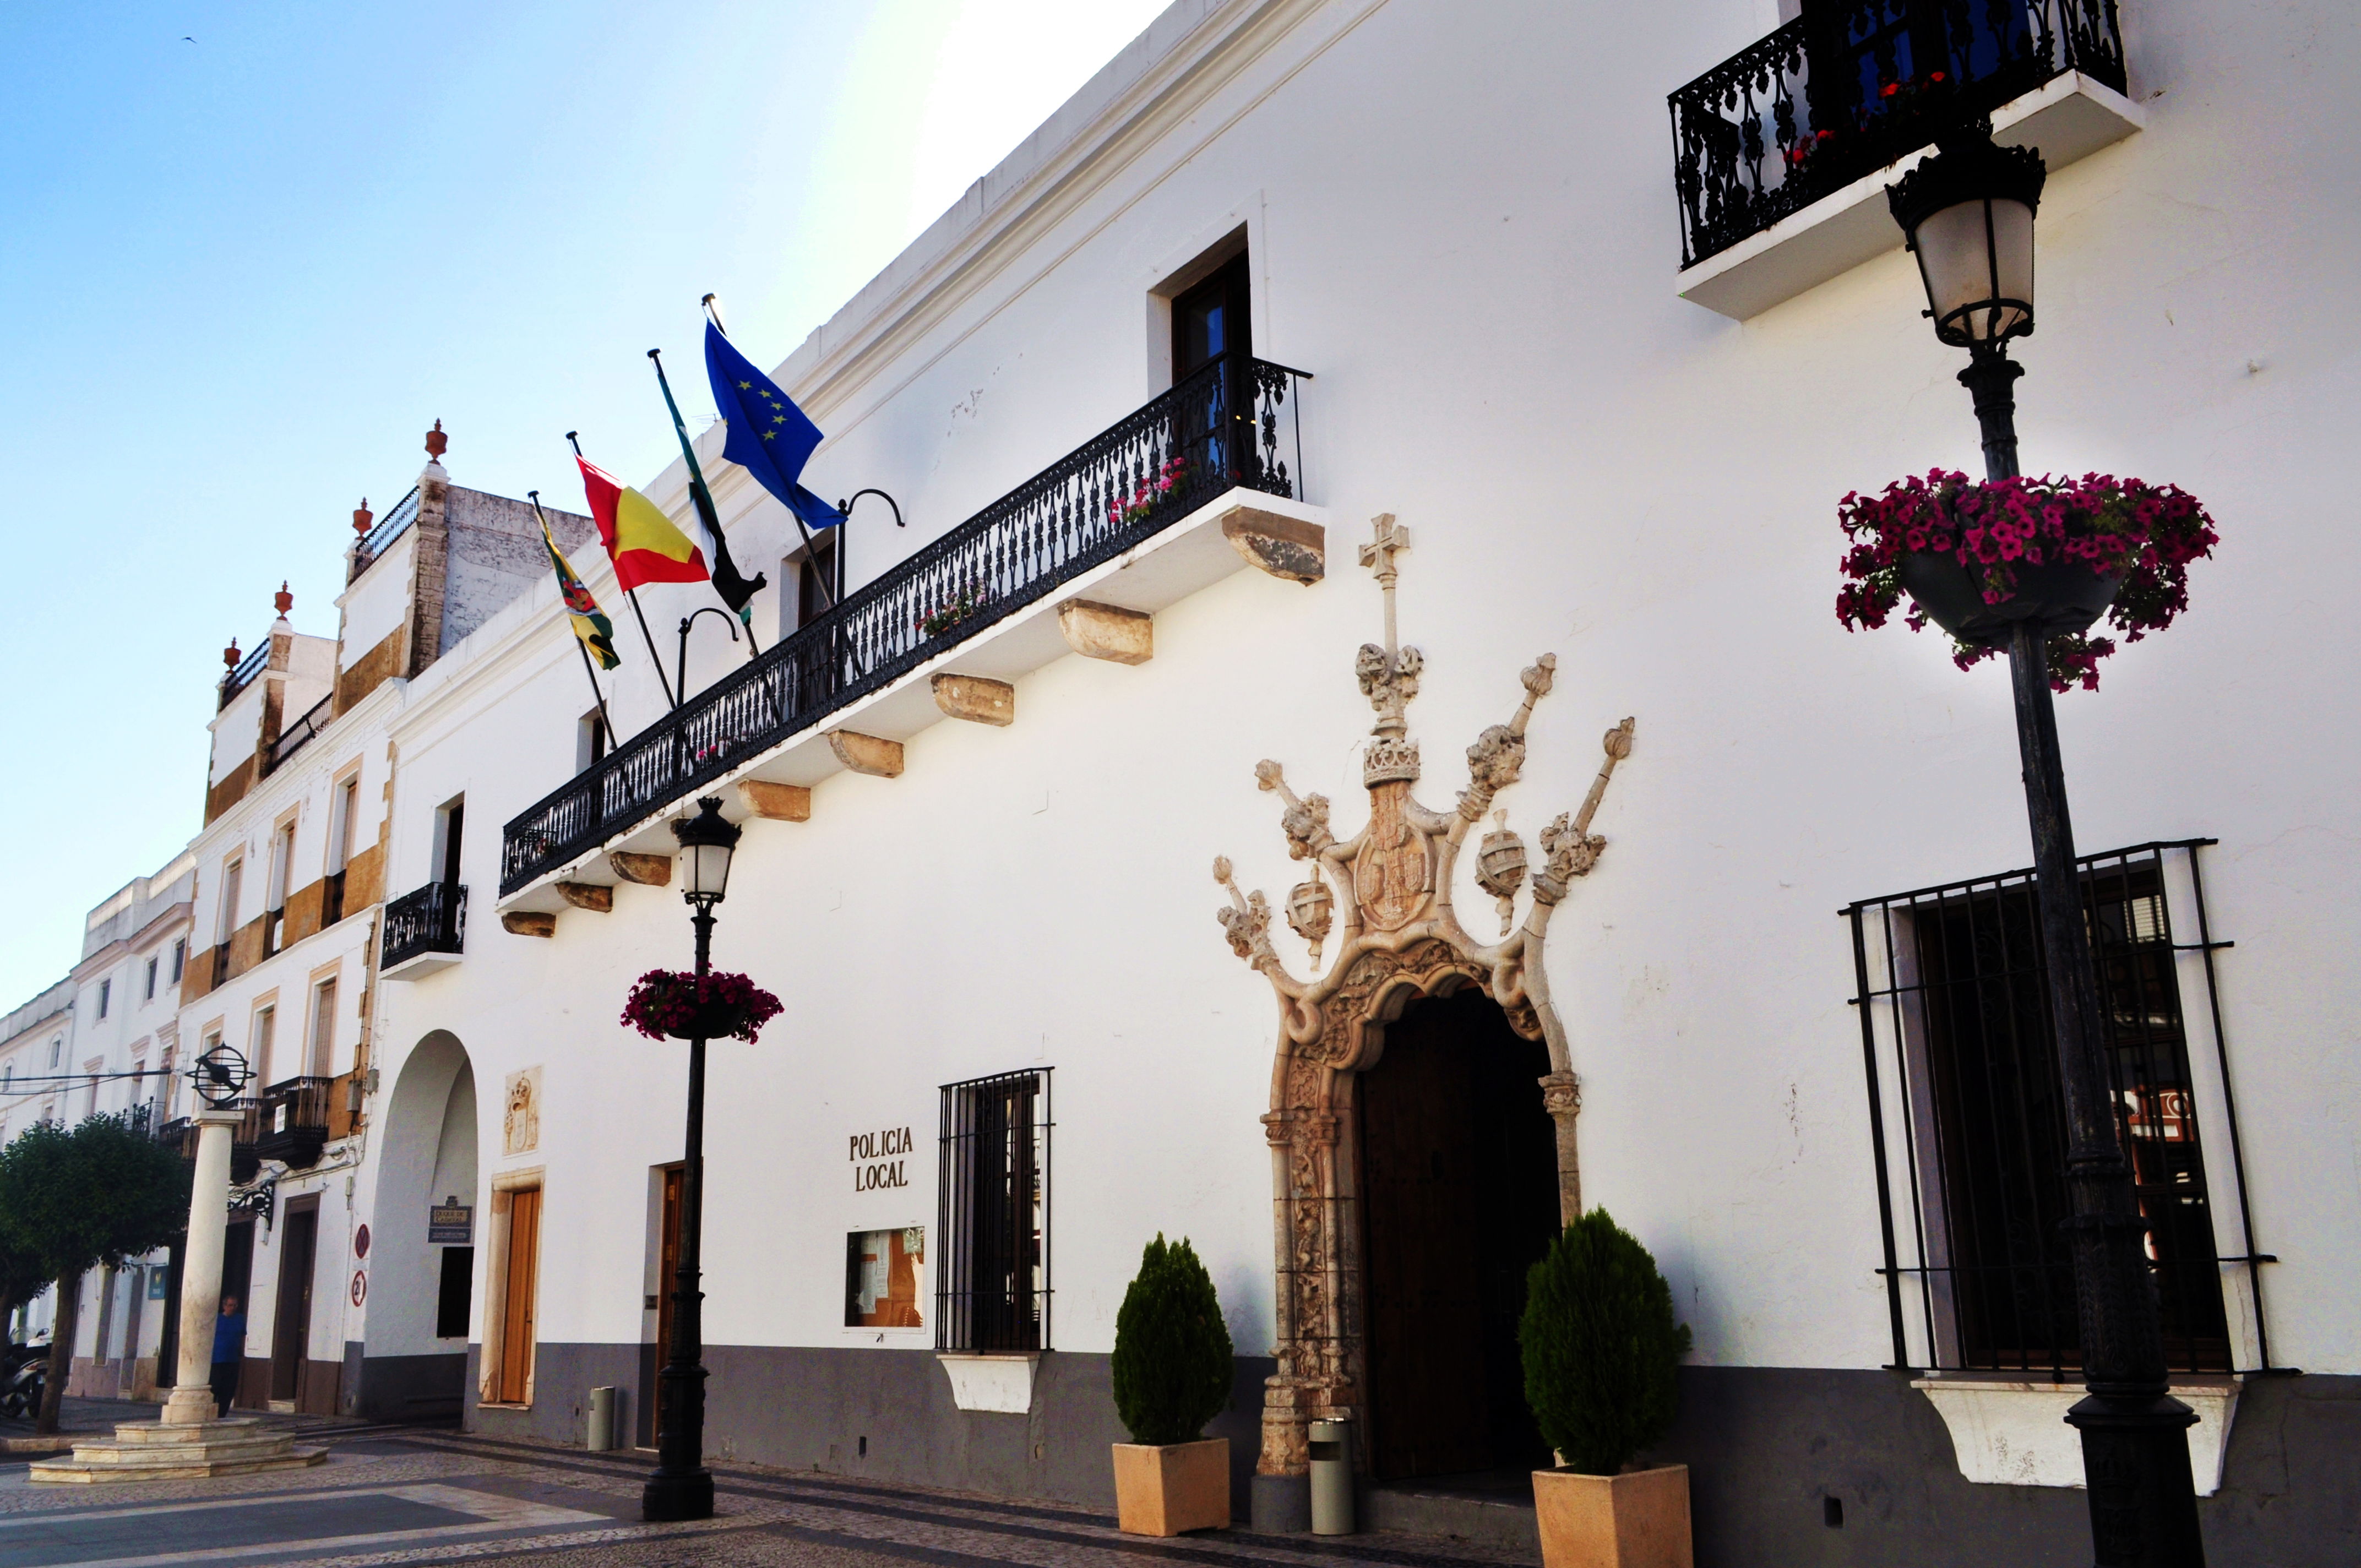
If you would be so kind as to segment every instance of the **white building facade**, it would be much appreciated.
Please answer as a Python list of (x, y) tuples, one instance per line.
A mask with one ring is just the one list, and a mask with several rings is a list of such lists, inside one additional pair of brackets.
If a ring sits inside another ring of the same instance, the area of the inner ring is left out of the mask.
[[(1975, 457), (1976, 428), (1882, 200), (1894, 169), (1729, 216), (1731, 128), (1699, 132), (1710, 93), (1675, 104), (1676, 178), (1659, 104), (1718, 60), (1733, 82), (1818, 25), (1752, 2), (1616, 18), (1547, 7), (1191, 0), (1175, 6), (780, 368), (828, 436), (808, 477), (826, 495), (887, 489), (911, 528), (855, 512), (841, 608), (809, 621), (786, 515), (702, 443), (737, 558), (783, 565), (756, 627), (801, 630), (752, 660), (706, 627), (676, 718), (627, 638), (611, 755), (583, 747), (580, 662), (545, 583), (489, 617), (399, 695), (388, 888), (469, 887), (465, 941), (384, 955), (381, 1126), (358, 1198), (379, 1225), (357, 1355), (464, 1385), (477, 1429), (577, 1440), (589, 1388), (614, 1385), (648, 1441), (683, 1121), (683, 1052), (616, 1023), (633, 975), (689, 961), (666, 822), (708, 794), (746, 828), (714, 952), (786, 1003), (758, 1044), (716, 1044), (706, 1124), (707, 1445), (717, 1455), (1036, 1496), (1104, 1498), (1114, 1313), (1149, 1237), (1190, 1235), (1219, 1285), (1240, 1354), (1231, 1437), (1242, 1512), (1300, 1525), (1305, 1421), (1349, 1412), (1376, 1518), (1415, 1524), (1437, 1480), (1529, 1464), (1512, 1341), (1521, 1272), (1566, 1212), (1603, 1206), (1655, 1252), (1697, 1343), (1664, 1458), (1690, 1464), (1701, 1556), (1719, 1561), (1876, 1560), (2072, 1562), (2084, 1548), (2079, 1457), (2059, 1419), (2079, 1360), (2055, 1253), (2045, 1048), (2023, 951), (2027, 850), (2006, 681), (1954, 670), (1936, 638), (1846, 636), (1832, 616), (1841, 496)], [(2034, 5), (1968, 46), (2049, 50), (1991, 106), (2000, 134), (2045, 148), (2040, 323), (2019, 395), (2028, 470), (2135, 473), (2204, 498), (2225, 542), (2193, 571), (2191, 611), (2059, 707), (2125, 1108), (2214, 1562), (2334, 1561), (2353, 1544), (2351, 1252), (2361, 1212), (2349, 1166), (2353, 902), (2344, 621), (2303, 591), (2352, 550), (2324, 459), (2353, 381), (2351, 329), (2312, 305), (2356, 258), (2336, 83), (2361, 59), (2328, 15), (2128, 2), (2119, 27)], [(659, 630), (709, 597), (642, 590)], [(686, 518), (679, 466), (648, 489)], [(2254, 126), (2281, 127), (2259, 179)]]

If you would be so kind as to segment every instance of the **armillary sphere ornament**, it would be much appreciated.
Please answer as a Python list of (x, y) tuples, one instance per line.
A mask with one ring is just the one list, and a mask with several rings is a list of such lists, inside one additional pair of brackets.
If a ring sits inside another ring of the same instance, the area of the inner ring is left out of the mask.
[(251, 1080), (252, 1071), (242, 1053), (222, 1043), (203, 1053), (195, 1059), (192, 1074), (197, 1092), (210, 1105), (218, 1107), (233, 1102)]

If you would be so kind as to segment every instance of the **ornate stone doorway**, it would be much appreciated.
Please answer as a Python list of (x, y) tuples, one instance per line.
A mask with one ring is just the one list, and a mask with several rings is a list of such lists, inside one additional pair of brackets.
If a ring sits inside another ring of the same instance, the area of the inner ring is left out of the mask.
[(1382, 1053), (1356, 1081), (1363, 1207), (1370, 1475), (1380, 1480), (1452, 1475), (1548, 1462), (1524, 1398), (1517, 1333), (1526, 1272), (1559, 1232), (1556, 1133), (1539, 1086), (1550, 1065), (1546, 1047), (1516, 1035), (1499, 1005), (1472, 986), (1449, 996), (1414, 1000), (1384, 1029)]
[[(1370, 1376), (1359, 1075), (1379, 1064), (1388, 1026), (1419, 998), (1447, 998), (1465, 990), (1488, 1000), (1510, 1036), (1544, 1050), (1546, 1069), (1532, 1080), (1552, 1128), (1555, 1223), (1581, 1212), (1575, 1121), (1580, 1102), (1564, 1027), (1552, 1003), (1542, 952), (1552, 912), (1598, 861), (1607, 840), (1587, 831), (1616, 765), (1631, 751), (1632, 719), (1605, 732), (1605, 759), (1582, 806), (1545, 825), (1522, 922), (1515, 917), (1529, 870), (1525, 846), (1500, 811), (1476, 847), (1473, 883), (1496, 903), (1500, 935), (1488, 943), (1466, 930), (1454, 907), (1455, 870), (1467, 836), (1521, 774), (1533, 707), (1553, 686), (1556, 659), (1545, 653), (1521, 674), (1524, 700), (1507, 723), (1488, 727), (1466, 751), (1469, 782), (1450, 812), (1430, 810), (1411, 795), (1422, 765), (1404, 712), (1418, 690), (1424, 655), (1396, 641), (1397, 554), (1409, 546), (1408, 532), (1382, 515), (1359, 559), (1375, 572), (1384, 597), (1386, 642), (1359, 649), (1355, 674), (1378, 717), (1363, 754), (1363, 781), (1370, 797), (1367, 826), (1348, 840), (1330, 830), (1331, 803), (1321, 795), (1296, 795), (1276, 761), (1257, 763), (1257, 783), (1285, 803), (1280, 823), (1292, 858), (1312, 862), (1312, 873), (1286, 895), (1286, 923), (1309, 947), (1314, 979), (1297, 980), (1274, 947), (1268, 898), (1238, 888), (1225, 857), (1213, 869), (1231, 903), (1219, 916), (1234, 951), (1267, 978), (1277, 993), (1280, 1021), (1265, 1129), (1274, 1162), (1276, 1373), (1268, 1383), (1254, 1504), (1257, 1528), (1302, 1529), (1308, 1521), (1308, 1422), (1320, 1415), (1355, 1417), (1359, 1467), (1370, 1467)], [(1438, 1396), (1401, 1394), (1408, 1413), (1432, 1409)], [(1483, 1365), (1480, 1292), (1475, 1349), (1457, 1349)], [(1491, 1397), (1469, 1390), (1487, 1403), (1484, 1445), (1491, 1446)], [(1387, 1463), (1435, 1464), (1414, 1450)], [(1334, 959), (1321, 969), (1333, 933)]]

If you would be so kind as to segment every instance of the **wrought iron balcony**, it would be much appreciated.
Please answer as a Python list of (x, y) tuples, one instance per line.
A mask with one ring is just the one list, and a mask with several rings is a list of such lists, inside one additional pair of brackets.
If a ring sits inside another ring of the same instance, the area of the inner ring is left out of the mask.
[(319, 1077), (301, 1077), (269, 1086), (261, 1096), (259, 1125), (255, 1146), (258, 1158), (280, 1160), (291, 1168), (302, 1169), (317, 1163), (328, 1136), (331, 1091), (335, 1080)]
[[(261, 1123), (261, 1101), (241, 1098), (221, 1108), (238, 1113), (241, 1119), (232, 1127), (231, 1179), (235, 1184), (250, 1180), (258, 1173), (260, 1157), (256, 1148)], [(178, 1150), (186, 1158), (193, 1162), (198, 1151), (201, 1126), (192, 1118), (183, 1115), (164, 1123), (156, 1135), (159, 1141)]]
[(1686, 269), (1931, 142), (1941, 130), (1985, 115), (2069, 71), (2079, 71), (2120, 93), (2125, 90), (2125, 64), (2114, 0), (1806, 0), (1803, 15), (1669, 95)]
[(219, 685), (218, 709), (225, 709), (242, 690), (267, 667), (270, 643), (267, 633), (245, 658), (225, 675)]
[(716, 779), (1137, 544), (1233, 488), (1292, 498), (1301, 466), (1298, 383), (1309, 375), (1257, 359), (1225, 356), (1209, 365), (892, 568), (519, 815), (503, 829), (502, 896), (620, 834)]
[(285, 727), (274, 743), (271, 759), (272, 771), (283, 764), (327, 726), (332, 718), (333, 696), (332, 693), (324, 696), (306, 713)]
[(380, 971), (390, 971), (406, 962), (433, 955), (457, 955), (463, 952), (467, 893), (465, 885), (435, 882), (386, 904), (380, 954)]
[(416, 521), (419, 505), (419, 489), (414, 486), (359, 542), (354, 551), (348, 571), (348, 584), (357, 578), (403, 532)]

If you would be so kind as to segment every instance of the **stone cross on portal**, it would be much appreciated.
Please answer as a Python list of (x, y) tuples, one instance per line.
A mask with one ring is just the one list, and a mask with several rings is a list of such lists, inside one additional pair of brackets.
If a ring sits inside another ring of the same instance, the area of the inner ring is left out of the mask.
[(1384, 645), (1364, 644), (1357, 658), (1356, 672), (1361, 687), (1379, 717), (1372, 733), (1399, 740), (1407, 732), (1404, 707), (1416, 695), (1422, 657), (1418, 649), (1399, 646), (1396, 612), (1397, 554), (1411, 547), (1410, 530), (1396, 523), (1392, 513), (1374, 517), (1372, 542), (1360, 547), (1358, 560), (1376, 574), (1384, 598)]
[(1358, 563), (1376, 573), (1383, 596), (1385, 634), (1384, 650), (1390, 663), (1398, 649), (1395, 592), (1398, 575), (1396, 554), (1411, 547), (1410, 530), (1397, 523), (1393, 513), (1381, 513), (1373, 518), (1373, 541), (1359, 547)]

